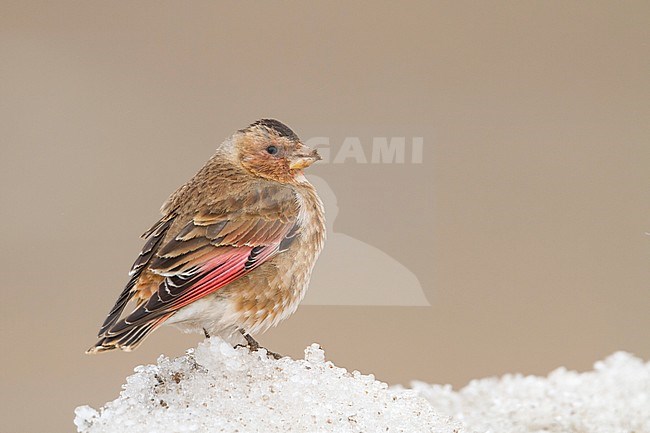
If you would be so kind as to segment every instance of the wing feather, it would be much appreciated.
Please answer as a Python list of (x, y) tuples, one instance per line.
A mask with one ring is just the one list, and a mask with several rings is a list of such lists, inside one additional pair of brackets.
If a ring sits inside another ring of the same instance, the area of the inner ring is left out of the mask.
[[(253, 270), (288, 248), (299, 230), (298, 217), (298, 206), (292, 191), (285, 187), (268, 185), (260, 189), (252, 188), (242, 197), (228, 196), (199, 211), (195, 210), (160, 221), (146, 233), (147, 241), (131, 272), (131, 278), (105, 322), (100, 331), (100, 340), (92, 351), (108, 350), (112, 347), (127, 347), (136, 345), (150, 332), (181, 308), (203, 297), (220, 289)], [(144, 296), (137, 293), (139, 280), (145, 270), (149, 274), (163, 279), (149, 278), (159, 285)], [(141, 300), (133, 311), (122, 319), (118, 320), (128, 302), (137, 295)]]
[(173, 221), (173, 218), (164, 218), (159, 221), (148, 231), (144, 234), (149, 237), (143, 249), (134, 263), (129, 274), (131, 278), (125, 287), (99, 330), (98, 337), (102, 337), (106, 332), (110, 328), (117, 322), (124, 309), (135, 293), (135, 286), (144, 268), (151, 260), (156, 250), (163, 240)]

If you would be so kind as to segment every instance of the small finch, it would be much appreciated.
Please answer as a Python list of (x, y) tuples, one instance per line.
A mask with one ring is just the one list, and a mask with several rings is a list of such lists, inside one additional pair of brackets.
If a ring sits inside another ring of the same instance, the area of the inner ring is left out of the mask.
[[(129, 280), (99, 331), (99, 341), (86, 352), (95, 353), (114, 349), (133, 350), (154, 330), (164, 323), (174, 325), (188, 332), (203, 332), (207, 335), (219, 335), (232, 342), (245, 339), (250, 347), (256, 348), (257, 344), (251, 335), (263, 332), (292, 314), (305, 294), (313, 267), (323, 246), (325, 233), (323, 205), (315, 190), (303, 174), (302, 170), (321, 158), (316, 151), (306, 147), (289, 127), (274, 119), (262, 119), (237, 132), (223, 142), (199, 172), (171, 195), (161, 208), (162, 218), (142, 236), (148, 240), (131, 269)], [(122, 314), (130, 302), (134, 307), (130, 313)]]

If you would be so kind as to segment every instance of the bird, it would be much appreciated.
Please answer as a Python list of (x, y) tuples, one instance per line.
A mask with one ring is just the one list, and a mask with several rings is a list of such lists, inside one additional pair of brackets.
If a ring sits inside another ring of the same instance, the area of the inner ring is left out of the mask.
[(228, 341), (256, 349), (260, 347), (252, 336), (268, 330), (295, 312), (307, 289), (313, 268), (324, 244), (326, 233), (323, 205), (315, 189), (304, 175), (304, 169), (321, 159), (317, 151), (306, 146), (291, 128), (276, 119), (261, 119), (236, 132), (220, 144), (211, 158), (193, 177), (169, 196), (160, 209), (162, 217), (141, 236), (147, 241), (130, 269), (128, 281), (98, 332), (99, 341), (85, 353), (91, 354), (114, 350), (131, 351), (162, 324), (173, 325), (185, 332), (203, 332), (206, 337), (217, 335)]

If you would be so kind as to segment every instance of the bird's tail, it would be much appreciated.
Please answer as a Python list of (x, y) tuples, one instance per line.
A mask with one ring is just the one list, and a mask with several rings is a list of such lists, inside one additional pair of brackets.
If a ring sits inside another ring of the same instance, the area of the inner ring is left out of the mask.
[(138, 324), (130, 324), (123, 319), (117, 323), (110, 329), (107, 330), (97, 343), (86, 351), (86, 354), (93, 354), (118, 349), (125, 351), (132, 351), (154, 330), (162, 324), (171, 314), (159, 316), (147, 322)]

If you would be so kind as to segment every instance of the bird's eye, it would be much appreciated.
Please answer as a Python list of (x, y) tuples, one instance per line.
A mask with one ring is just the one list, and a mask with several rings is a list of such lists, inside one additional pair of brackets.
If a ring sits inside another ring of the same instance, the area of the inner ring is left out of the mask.
[(269, 154), (273, 155), (277, 154), (278, 150), (279, 149), (275, 146), (268, 146), (266, 149), (266, 150)]

